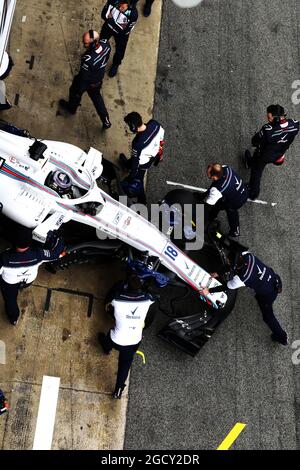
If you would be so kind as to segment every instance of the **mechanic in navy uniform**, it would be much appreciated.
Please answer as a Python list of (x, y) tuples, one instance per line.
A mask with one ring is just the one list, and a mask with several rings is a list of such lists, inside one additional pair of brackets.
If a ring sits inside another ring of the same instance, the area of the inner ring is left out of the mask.
[(104, 21), (100, 34), (100, 38), (108, 40), (113, 36), (115, 40), (115, 53), (113, 58), (113, 62), (108, 74), (110, 77), (114, 77), (117, 73), (118, 69), (124, 57), (129, 36), (137, 21), (138, 15), (134, 0), (108, 0), (101, 13), (101, 17)]
[(242, 207), (247, 202), (248, 194), (248, 189), (239, 175), (228, 165), (222, 165), (218, 163), (215, 163), (208, 166), (207, 171), (207, 177), (213, 181), (204, 200), (205, 203), (211, 207), (208, 216), (209, 220), (215, 219), (221, 210), (225, 210), (227, 214), (230, 230), (229, 235), (233, 237), (238, 237), (240, 234), (239, 218), (238, 209)]
[[(283, 330), (275, 316), (273, 310), (273, 304), (276, 299), (278, 294), (282, 292), (282, 282), (278, 274), (273, 271), (273, 269), (264, 264), (261, 260), (248, 251), (243, 251), (239, 256), (236, 263), (233, 267), (233, 278), (227, 282), (227, 289), (236, 289), (245, 286), (255, 290), (255, 297), (262, 313), (264, 322), (268, 325), (272, 332), (271, 339), (283, 345), (288, 345), (288, 334)], [(217, 292), (224, 291), (224, 286), (221, 285), (210, 289), (205, 288), (200, 292), (204, 295)], [(213, 273), (212, 277), (218, 277), (217, 273)]]
[(146, 197), (144, 187), (144, 177), (146, 172), (152, 165), (156, 165), (161, 161), (162, 157), (164, 141), (164, 130), (158, 121), (151, 119), (144, 125), (142, 117), (138, 112), (132, 112), (125, 116), (124, 121), (128, 125), (131, 132), (136, 134), (132, 142), (131, 158), (128, 160), (124, 154), (120, 154), (119, 159), (121, 164), (125, 169), (129, 170), (129, 174), (126, 179), (122, 181), (122, 186), (126, 194), (130, 197), (137, 196), (139, 202), (146, 205)]
[(77, 109), (80, 105), (83, 93), (87, 92), (94, 105), (97, 112), (103, 124), (103, 130), (107, 129), (111, 127), (111, 123), (109, 119), (109, 115), (100, 92), (105, 71), (106, 65), (109, 59), (111, 48), (108, 40), (99, 40), (99, 35), (96, 31), (90, 30), (83, 35), (83, 42), (86, 52), (82, 55), (81, 62), (80, 71), (74, 78), (71, 86), (69, 90), (69, 100), (60, 99), (59, 104), (63, 108), (72, 114), (76, 114)]
[(246, 150), (244, 163), (246, 167), (251, 169), (251, 174), (249, 184), (249, 197), (253, 199), (257, 198), (260, 192), (260, 183), (263, 171), (265, 167), (268, 163), (272, 163), (276, 165), (281, 165), (284, 160), (284, 155), (290, 146), (299, 131), (299, 121), (291, 119), (286, 119), (286, 114), (283, 107), (278, 104), (268, 106), (267, 111), (267, 115), (268, 123), (263, 126), (260, 131), (256, 133), (252, 139), (252, 144), (256, 149), (252, 157), (250, 150)]
[(58, 238), (52, 231), (52, 238), (47, 241), (47, 249), (31, 245), (32, 241), (29, 231), (22, 230), (22, 237), (16, 244), (15, 248), (12, 248), (0, 253), (0, 285), (5, 305), (6, 314), (11, 324), (16, 325), (20, 315), (17, 299), (19, 290), (28, 286), (34, 281), (37, 276), (39, 267), (42, 263), (52, 261), (58, 258), (62, 255), (64, 248), (64, 242), (62, 238)]
[(141, 281), (136, 275), (133, 274), (129, 277), (128, 282), (121, 282), (113, 292), (108, 300), (107, 310), (112, 309), (115, 320), (115, 326), (107, 334), (101, 333), (98, 334), (98, 340), (102, 347), (105, 354), (109, 354), (113, 348), (119, 351), (118, 368), (115, 390), (112, 395), (113, 398), (120, 399), (123, 391), (126, 385), (125, 384), (135, 354), (142, 339), (142, 334), (146, 317), (149, 309), (155, 300), (149, 293), (143, 292)]

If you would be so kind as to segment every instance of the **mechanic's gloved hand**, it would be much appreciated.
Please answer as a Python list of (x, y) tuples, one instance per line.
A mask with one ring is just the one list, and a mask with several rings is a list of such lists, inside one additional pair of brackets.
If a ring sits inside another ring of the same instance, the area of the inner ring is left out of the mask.
[(214, 273), (210, 273), (210, 276), (213, 278), (218, 278), (219, 276), (220, 275), (216, 272), (212, 272)]
[(282, 293), (282, 282), (280, 278), (279, 279), (279, 275), (276, 280), (276, 287), (277, 291), (279, 294)]
[(56, 244), (58, 237), (59, 239), (59, 234), (57, 230), (53, 230), (48, 232), (47, 237), (45, 244), (45, 248), (46, 247), (50, 249)]
[(210, 292), (208, 288), (206, 287), (202, 288), (201, 288), (199, 292), (201, 296), (202, 295), (206, 297), (208, 296)]

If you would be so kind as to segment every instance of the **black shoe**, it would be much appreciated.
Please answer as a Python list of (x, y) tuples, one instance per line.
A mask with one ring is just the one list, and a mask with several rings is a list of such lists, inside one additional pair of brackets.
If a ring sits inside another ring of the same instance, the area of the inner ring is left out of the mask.
[(288, 336), (285, 332), (285, 337), (283, 338), (279, 338), (273, 333), (272, 332), (271, 337), (272, 341), (277, 342), (285, 346), (289, 345), (288, 344)]
[(257, 199), (258, 195), (257, 195), (251, 191), (250, 187), (249, 189), (248, 198), (252, 200), (253, 201)]
[(119, 156), (119, 161), (123, 169), (128, 169), (128, 160), (125, 155), (126, 154), (121, 153)]
[(76, 112), (77, 111), (72, 108), (71, 109), (69, 102), (63, 99), (60, 99), (59, 102), (60, 107), (69, 112), (69, 113), (74, 115)]
[(102, 348), (104, 353), (107, 355), (111, 354), (110, 353), (110, 350), (107, 349), (105, 345), (106, 336), (103, 332), (99, 332), (97, 336), (98, 341), (100, 344)]
[(125, 385), (122, 387), (116, 388), (114, 392), (112, 394), (112, 398), (115, 399), (121, 399), (122, 393), (124, 389), (127, 386)]
[(16, 326), (18, 323), (20, 317), (18, 317), (18, 318), (14, 320), (10, 320), (10, 323), (14, 326)]
[(247, 149), (246, 148), (244, 155), (242, 155), (242, 160), (244, 165), (246, 169), (249, 169), (250, 167), (249, 163), (252, 157), (251, 152)]
[(113, 64), (110, 69), (108, 73), (109, 77), (114, 78), (112, 77), (116, 76), (118, 69), (118, 67), (120, 66), (116, 65)]
[(228, 236), (233, 237), (231, 238), (236, 238), (240, 236), (240, 228), (238, 227), (237, 226), (236, 230), (230, 230), (228, 234)]
[(151, 4), (147, 2), (146, 2), (144, 6), (143, 13), (143, 14), (145, 17), (149, 17), (151, 13), (152, 4)]
[(111, 123), (108, 116), (106, 116), (102, 122), (103, 122), (103, 130), (106, 130), (110, 128), (112, 124)]
[(12, 108), (12, 104), (6, 99), (6, 103), (4, 104), (0, 104), (0, 111), (8, 110)]

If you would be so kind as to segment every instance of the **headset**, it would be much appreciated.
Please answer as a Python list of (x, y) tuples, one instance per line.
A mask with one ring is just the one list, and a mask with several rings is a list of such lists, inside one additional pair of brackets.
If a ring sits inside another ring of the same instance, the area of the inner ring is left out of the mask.
[(137, 126), (135, 124), (130, 122), (131, 123), (127, 123), (131, 132), (133, 133), (137, 133)]
[(281, 120), (281, 116), (287, 117), (285, 116), (288, 115), (284, 112), (284, 108), (278, 104), (275, 104), (276, 108), (275, 115), (273, 113), (273, 122), (279, 124)]
[(90, 43), (90, 47), (93, 49), (97, 48), (96, 47), (97, 41), (94, 36), (94, 32), (91, 28), (89, 31), (90, 40), (91, 38), (92, 42)]
[(130, 113), (128, 114), (130, 115), (125, 116), (124, 120), (129, 127), (130, 131), (133, 133), (137, 133), (138, 129), (139, 126), (134, 122), (133, 121), (137, 119), (134, 119), (139, 117), (137, 116), (141, 117), (140, 116), (138, 113), (134, 112)]

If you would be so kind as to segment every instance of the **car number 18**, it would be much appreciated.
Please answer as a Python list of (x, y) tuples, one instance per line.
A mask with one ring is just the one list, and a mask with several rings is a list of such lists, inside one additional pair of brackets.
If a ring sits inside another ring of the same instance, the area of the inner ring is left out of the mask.
[(174, 246), (168, 245), (165, 250), (164, 253), (166, 255), (173, 261), (175, 261), (175, 260), (178, 255), (178, 254), (177, 250), (172, 247)]

